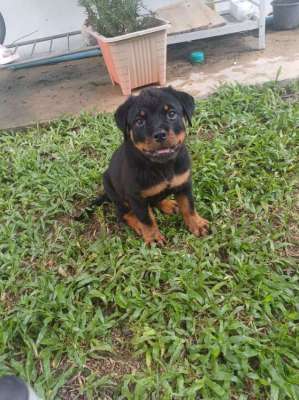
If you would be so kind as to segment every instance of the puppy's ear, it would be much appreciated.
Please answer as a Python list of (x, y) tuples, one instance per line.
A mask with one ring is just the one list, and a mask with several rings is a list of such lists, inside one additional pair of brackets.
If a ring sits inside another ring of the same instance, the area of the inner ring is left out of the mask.
[(125, 141), (127, 139), (129, 130), (128, 120), (128, 116), (129, 110), (135, 102), (135, 98), (131, 95), (123, 104), (119, 106), (114, 115), (117, 126), (124, 134)]
[(195, 104), (194, 99), (191, 95), (182, 91), (178, 91), (173, 88), (170, 86), (168, 87), (161, 90), (163, 90), (169, 93), (175, 97), (180, 103), (182, 107), (184, 112), (184, 116), (185, 116), (190, 126), (192, 125), (191, 122), (192, 116), (195, 108)]

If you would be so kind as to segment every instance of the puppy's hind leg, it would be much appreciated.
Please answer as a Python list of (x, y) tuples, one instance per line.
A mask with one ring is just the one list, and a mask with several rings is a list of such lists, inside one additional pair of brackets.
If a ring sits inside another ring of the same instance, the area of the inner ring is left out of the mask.
[(117, 212), (117, 216), (119, 220), (122, 220), (124, 215), (125, 214), (129, 212), (129, 208), (128, 207), (119, 196), (116, 192), (112, 184), (108, 174), (105, 173), (103, 179), (103, 183), (106, 195), (110, 200), (110, 201), (114, 203)]
[(142, 199), (137, 200), (132, 198), (130, 200), (131, 211), (123, 216), (123, 218), (127, 223), (138, 235), (142, 236), (146, 244), (150, 244), (155, 242), (160, 245), (164, 245), (165, 240), (164, 236), (160, 232), (157, 225), (154, 214), (150, 206)]

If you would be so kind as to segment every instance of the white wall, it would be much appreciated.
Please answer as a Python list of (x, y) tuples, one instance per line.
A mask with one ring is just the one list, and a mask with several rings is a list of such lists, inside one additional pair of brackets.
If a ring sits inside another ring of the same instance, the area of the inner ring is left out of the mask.
[(77, 4), (77, 0), (1, 0), (0, 8), (5, 20), (7, 30), (6, 43), (10, 43), (20, 37), (35, 31), (28, 39), (41, 37), (70, 31), (80, 29), (82, 21), (84, 20), (84, 12)]
[[(78, 6), (78, 0), (0, 0), (0, 10), (4, 17), (6, 24), (7, 32), (5, 44), (9, 44), (25, 35), (31, 34), (23, 40), (26, 40), (64, 33), (71, 31), (80, 30), (85, 17), (84, 10)], [(159, 7), (167, 5), (178, 0), (143, 0), (145, 5), (149, 8), (153, 10)], [(66, 41), (62, 41), (56, 42), (56, 46), (53, 50), (62, 50), (66, 49)], [(73, 48), (79, 47), (82, 43), (81, 38), (73, 39)], [(46, 50), (39, 44), (35, 52), (40, 52)], [(271, 0), (266, 0), (269, 5)]]
[[(5, 44), (10, 44), (16, 40), (21, 41), (44, 37), (73, 31), (80, 30), (85, 18), (84, 9), (78, 6), (78, 0), (0, 0), (0, 10), (4, 17), (7, 31), (6, 35)], [(150, 10), (165, 5), (177, 0), (144, 0), (144, 3)], [(55, 40), (53, 51), (65, 50), (67, 41), (64, 39)], [(78, 48), (85, 44), (79, 36), (71, 38), (71, 48)], [(34, 54), (40, 54), (48, 50), (49, 43), (45, 44), (38, 44)], [(29, 47), (23, 47), (19, 48), (19, 52), (22, 58), (30, 56), (31, 46)], [(28, 35), (25, 39), (21, 37)]]
[[(6, 22), (7, 32), (5, 43), (8, 44), (25, 35), (34, 32), (28, 39), (36, 38), (63, 33), (80, 29), (85, 17), (84, 10), (78, 6), (78, 0), (1, 0), (0, 9)], [(145, 0), (143, 4), (152, 9), (171, 3), (174, 0)]]

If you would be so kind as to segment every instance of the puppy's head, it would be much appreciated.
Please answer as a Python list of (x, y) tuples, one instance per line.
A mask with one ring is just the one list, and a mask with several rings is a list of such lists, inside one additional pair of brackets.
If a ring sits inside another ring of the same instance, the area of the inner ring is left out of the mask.
[(191, 126), (191, 120), (194, 109), (194, 101), (193, 97), (186, 93), (168, 87), (159, 89), (157, 88), (145, 89), (137, 96), (131, 96), (116, 110), (115, 117), (117, 125), (123, 132), (126, 141), (131, 141), (138, 151), (142, 153), (145, 157), (154, 162), (163, 163), (175, 158), (179, 151), (185, 139), (185, 119)]

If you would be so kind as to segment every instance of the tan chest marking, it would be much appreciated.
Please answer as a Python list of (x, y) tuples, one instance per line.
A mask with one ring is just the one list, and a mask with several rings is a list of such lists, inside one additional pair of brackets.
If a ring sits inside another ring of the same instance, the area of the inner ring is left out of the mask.
[(188, 170), (183, 173), (178, 175), (176, 175), (170, 180), (166, 180), (159, 183), (142, 191), (141, 192), (142, 197), (146, 198), (155, 196), (167, 189), (178, 187), (187, 182), (190, 176), (190, 170)]

